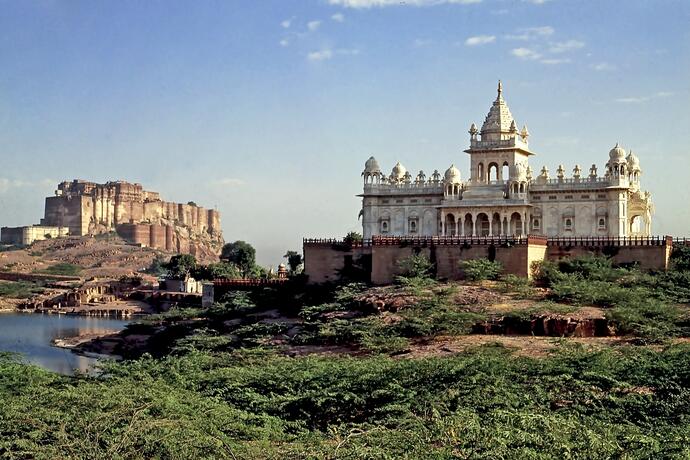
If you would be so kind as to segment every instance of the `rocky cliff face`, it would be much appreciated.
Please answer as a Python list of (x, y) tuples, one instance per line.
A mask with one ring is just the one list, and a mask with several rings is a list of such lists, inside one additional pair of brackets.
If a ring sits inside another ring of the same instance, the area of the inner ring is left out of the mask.
[(68, 227), (71, 235), (79, 236), (100, 234), (115, 231), (129, 242), (172, 252), (192, 254), (203, 259), (214, 258), (218, 256), (224, 244), (218, 211), (205, 209), (191, 202), (185, 204), (162, 201), (158, 192), (145, 191), (141, 185), (121, 181), (102, 184), (78, 180), (59, 184), (55, 196), (46, 198), (44, 225)]

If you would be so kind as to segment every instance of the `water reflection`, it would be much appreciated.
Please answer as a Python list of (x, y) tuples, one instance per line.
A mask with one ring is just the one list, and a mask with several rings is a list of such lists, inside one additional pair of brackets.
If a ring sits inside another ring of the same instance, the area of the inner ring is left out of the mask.
[(97, 362), (97, 358), (78, 355), (67, 349), (58, 348), (51, 345), (55, 338), (69, 337), (87, 333), (104, 333), (122, 330), (128, 322), (122, 320), (91, 317), (11, 313), (2, 313), (0, 317), (0, 351), (7, 351), (19, 353), (29, 362), (36, 364), (50, 370), (70, 375), (76, 370), (83, 372), (89, 371)]

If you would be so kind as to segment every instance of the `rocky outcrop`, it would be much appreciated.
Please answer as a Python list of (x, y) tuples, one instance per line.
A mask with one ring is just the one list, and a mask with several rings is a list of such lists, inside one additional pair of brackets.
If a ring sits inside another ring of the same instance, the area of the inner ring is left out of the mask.
[(507, 335), (526, 335), (556, 337), (606, 337), (615, 335), (615, 330), (606, 318), (576, 318), (546, 315), (541, 315), (525, 318), (510, 316), (506, 316), (479, 323), (474, 326), (472, 332), (476, 334)]

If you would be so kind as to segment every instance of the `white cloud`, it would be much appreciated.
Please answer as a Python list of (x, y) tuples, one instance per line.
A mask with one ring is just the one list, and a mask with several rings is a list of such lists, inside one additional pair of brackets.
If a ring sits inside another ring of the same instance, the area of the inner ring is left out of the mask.
[(214, 185), (227, 187), (240, 186), (244, 185), (245, 184), (244, 180), (237, 178), (223, 178), (215, 181), (214, 180)]
[(344, 16), (342, 13), (336, 13), (331, 16), (331, 19), (336, 22), (340, 22), (340, 23), (344, 22), (345, 17)]
[(416, 38), (413, 43), (415, 47), (422, 47), (430, 45), (430, 44), (434, 42), (430, 39), (424, 39)]
[(581, 48), (585, 46), (584, 42), (576, 40), (567, 40), (569, 41), (554, 43), (550, 45), (549, 51), (553, 53), (561, 53)]
[(541, 26), (537, 27), (524, 28), (518, 29), (516, 34), (512, 34), (506, 35), (503, 37), (509, 40), (529, 40), (541, 37), (551, 36), (555, 31), (553, 27), (549, 26)]
[(616, 102), (627, 103), (641, 103), (650, 100), (650, 98), (645, 96), (643, 97), (626, 97), (618, 98), (617, 97)]
[(342, 56), (355, 56), (360, 54), (360, 49), (338, 49), (334, 50), (326, 48), (319, 51), (308, 53), (307, 58), (310, 61), (320, 61), (329, 60), (333, 58), (337, 55)]
[(445, 4), (475, 4), (480, 3), (484, 0), (328, 0), (328, 4), (357, 9), (365, 9), (375, 7), (404, 6), (431, 6)]
[(512, 55), (521, 59), (528, 60), (535, 60), (541, 58), (541, 54), (540, 54), (533, 50), (528, 48), (520, 47), (522, 48), (516, 48), (511, 51)]
[(599, 71), (611, 71), (616, 69), (616, 66), (613, 65), (606, 62), (599, 62), (601, 63), (594, 64), (591, 66), (594, 70)]
[(281, 26), (284, 28), (290, 28), (292, 20), (293, 19), (286, 19), (281, 22)]
[(637, 104), (647, 102), (659, 98), (671, 97), (675, 93), (667, 91), (659, 91), (650, 96), (645, 96), (623, 97), (615, 99), (616, 102), (632, 104)]
[(545, 59), (541, 59), (540, 62), (544, 64), (553, 65), (566, 63), (570, 63), (572, 59), (566, 58), (559, 59), (553, 58), (547, 58)]
[(317, 20), (312, 21), (308, 22), (307, 26), (310, 31), (315, 31), (320, 27), (321, 23), (321, 21)]
[(283, 39), (278, 43), (283, 47), (287, 47), (289, 45), (289, 41), (287, 39)]
[(332, 58), (333, 56), (333, 51), (329, 49), (323, 49), (325, 50), (311, 52), (307, 54), (307, 59), (311, 61), (319, 61), (328, 60)]
[(479, 35), (470, 37), (465, 40), (465, 45), (470, 46), (474, 46), (486, 44), (495, 42), (496, 37), (493, 35)]

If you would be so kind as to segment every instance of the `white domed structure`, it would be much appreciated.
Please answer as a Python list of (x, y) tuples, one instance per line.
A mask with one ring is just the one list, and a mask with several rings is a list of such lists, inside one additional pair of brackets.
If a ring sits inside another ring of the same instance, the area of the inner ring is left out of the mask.
[[(361, 213), (363, 239), (369, 240), (378, 235), (389, 237), (522, 237), (533, 235), (549, 238), (592, 238), (650, 236), (653, 207), (649, 194), (641, 188), (641, 170), (639, 157), (618, 143), (610, 147), (600, 170), (594, 164), (588, 171), (579, 164), (555, 163), (549, 168), (532, 169), (530, 158), (536, 154), (529, 149), (528, 141), (531, 136), (526, 124), (521, 127), (513, 117), (503, 96), (503, 85), (499, 82), (496, 96), (483, 123), (469, 123), (469, 147), (463, 151), (469, 155), (469, 167), (451, 165), (445, 169), (425, 169), (434, 173), (427, 175), (422, 171), (414, 175), (399, 162), (390, 170), (382, 172), (374, 157), (367, 159), (364, 169), (365, 181), (363, 189)], [(452, 163), (463, 162), (454, 157)]]
[(461, 171), (452, 164), (446, 171), (444, 175), (445, 181), (448, 184), (461, 184)]
[(627, 167), (626, 152), (617, 142), (613, 149), (610, 150), (609, 155), (609, 160), (607, 163), (607, 171), (609, 176), (615, 178), (626, 177), (627, 173)]
[(399, 162), (397, 162), (395, 166), (393, 168), (391, 174), (391, 178), (398, 181), (402, 181), (404, 178), (407, 172), (406, 168)]
[(641, 171), (639, 158), (638, 158), (631, 150), (626, 159), (630, 170), (631, 172), (636, 171)]
[(362, 173), (362, 177), (364, 177), (364, 183), (369, 184), (380, 183), (382, 176), (379, 164), (375, 158), (372, 155), (365, 163), (365, 167)]
[(626, 163), (626, 152), (617, 142), (613, 149), (610, 150), (609, 155), (609, 161), (617, 163)]
[(364, 172), (367, 173), (371, 173), (380, 172), (380, 167), (375, 157), (371, 156), (366, 162)]

